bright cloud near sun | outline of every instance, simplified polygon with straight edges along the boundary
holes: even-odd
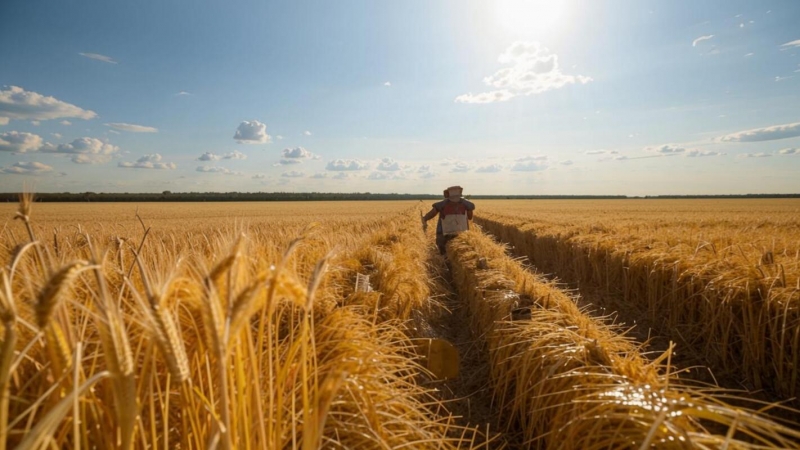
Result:
[[[489,103],[506,101],[518,96],[529,96],[560,88],[574,83],[585,84],[591,82],[592,78],[581,75],[567,75],[562,73],[558,61],[558,56],[537,42],[516,42],[506,49],[498,58],[498,62],[508,66],[483,79],[484,84],[496,89],[476,94],[471,93],[458,96],[455,101],[459,103]]]

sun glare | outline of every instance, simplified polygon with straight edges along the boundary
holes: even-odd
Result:
[[[563,27],[567,9],[567,2],[560,0],[495,0],[495,18],[499,26],[509,31],[520,34],[536,36],[550,35]]]

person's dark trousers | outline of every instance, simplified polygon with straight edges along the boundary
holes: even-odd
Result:
[[[436,237],[436,244],[439,250],[440,254],[445,255],[446,253],[446,243],[457,236],[453,234],[449,235],[437,234]]]

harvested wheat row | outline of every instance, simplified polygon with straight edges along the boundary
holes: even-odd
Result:
[[[784,399],[795,398],[800,391],[800,290],[787,282],[785,273],[772,267],[749,265],[732,258],[701,262],[689,256],[660,250],[656,243],[637,248],[624,240],[632,237],[583,234],[546,234],[518,219],[505,216],[487,215],[477,220],[486,230],[513,246],[517,253],[525,256],[542,271],[555,274],[564,281],[586,287],[593,286],[611,294],[620,301],[600,306],[622,311],[639,310],[659,332],[680,343],[682,350],[697,352],[716,372],[734,374],[745,377],[753,389],[768,388]]]
[[[386,227],[372,234],[357,251],[353,252],[351,258],[344,262],[353,277],[358,273],[367,276],[372,289],[380,293],[372,307],[365,313],[374,315],[380,320],[398,320],[409,323],[408,334],[418,337],[431,337],[428,323],[443,313],[442,305],[432,296],[435,281],[430,279],[426,258],[430,243],[419,225],[419,221],[414,214],[405,213],[402,217],[388,223]]]
[[[505,249],[480,232],[472,231],[463,234],[447,245],[454,279],[462,299],[468,303],[476,330],[483,335],[492,360],[492,384],[498,409],[508,424],[509,431],[521,433],[525,447],[574,449],[599,448],[758,448],[768,447],[800,448],[800,432],[767,419],[752,411],[729,406],[720,400],[678,385],[658,364],[669,358],[668,352],[655,363],[650,363],[639,354],[637,346],[602,323],[582,313],[568,296],[552,285],[533,275],[505,254]]]

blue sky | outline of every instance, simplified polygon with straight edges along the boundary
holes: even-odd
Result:
[[[41,192],[294,191],[437,193],[452,183],[464,185],[466,194],[699,194],[800,192],[800,1],[569,1],[518,0],[290,1],[171,2],[45,1],[4,0],[0,5],[0,191],[17,191],[25,184]]]

